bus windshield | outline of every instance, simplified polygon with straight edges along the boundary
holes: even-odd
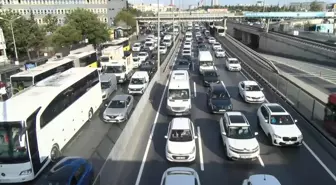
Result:
[[[27,147],[26,149],[26,144],[25,137],[21,136],[21,138],[20,139],[20,135],[22,132],[22,127],[20,122],[0,122],[0,160],[2,164],[10,163],[8,164],[16,163],[20,163],[29,161],[29,157]]]
[[[33,77],[11,77],[11,85],[12,91],[14,94],[20,91],[33,85]]]
[[[216,30],[218,31],[216,32],[220,33],[224,33],[224,29],[221,28]]]

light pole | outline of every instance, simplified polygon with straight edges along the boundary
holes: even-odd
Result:
[[[4,20],[9,22],[10,24],[10,26],[12,34],[14,48],[15,56],[15,62],[19,61],[18,60],[18,56],[16,44],[14,32],[13,27],[13,22],[18,19],[22,17],[20,16],[17,17],[12,19],[6,19],[2,17],[0,17],[0,20]]]
[[[160,35],[161,37],[160,32],[160,12],[159,14],[160,10],[160,0],[157,0],[158,8],[157,6],[158,10],[157,8],[158,15],[157,13],[158,17],[157,24],[158,25],[157,32],[158,32],[157,35],[157,53],[158,57],[156,58],[158,58],[157,65],[157,71],[159,76],[158,77],[159,80],[161,75],[160,62],[160,37],[161,39]]]

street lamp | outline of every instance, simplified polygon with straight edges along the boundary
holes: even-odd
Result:
[[[15,64],[18,60],[18,56],[16,44],[14,32],[13,27],[13,22],[18,19],[22,17],[20,16],[17,17],[12,19],[6,19],[2,17],[0,17],[0,20],[4,20],[9,22],[10,24],[11,31],[12,33],[13,41],[15,56]]]
[[[159,77],[158,79],[160,79],[161,74],[160,63],[160,37],[161,39],[160,35],[161,37],[160,32],[160,3],[159,5],[160,1],[161,0],[157,0],[157,6],[158,18],[157,22],[158,20],[157,33],[158,31],[157,36],[157,56],[158,54],[157,60],[158,58],[157,65],[157,70]]]

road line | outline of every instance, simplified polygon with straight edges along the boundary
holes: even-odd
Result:
[[[199,151],[200,165],[201,171],[204,171],[204,167],[203,154],[202,146],[201,133],[199,125],[197,128],[198,139]]]
[[[314,152],[304,141],[303,144],[312,155],[317,161],[325,170],[332,178],[336,183],[336,177],[331,171],[323,162]]]
[[[196,71],[194,69],[194,63],[192,63],[192,71]]]
[[[193,86],[194,84],[194,95],[196,98],[197,94],[196,87],[196,83],[194,82]]]
[[[155,129],[162,106],[163,101],[164,99],[164,95],[165,95],[167,90],[170,77],[172,73],[172,71],[170,71],[168,79],[165,85],[164,91],[161,98],[159,105],[154,121],[152,128],[147,144],[145,151],[140,168],[138,174],[135,185],[139,185],[141,180],[142,174],[144,169],[148,154],[152,142],[152,138],[154,134]]]
[[[262,167],[265,167],[264,163],[260,155],[258,156],[258,160]]]
[[[336,177],[331,171],[315,153],[304,141],[303,144],[306,148],[317,161],[326,171],[331,177],[336,183]],[[250,78],[248,78],[241,72],[240,72],[244,78],[248,79]],[[268,104],[270,102],[265,98],[265,100]],[[250,74],[249,76],[254,80],[255,80]],[[233,53],[230,49],[229,51]],[[236,57],[239,59],[241,58]],[[227,45],[226,48],[228,48]]]

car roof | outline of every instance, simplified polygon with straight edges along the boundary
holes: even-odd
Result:
[[[249,182],[250,180],[253,184],[264,185],[281,185],[280,183],[274,176],[265,174],[255,174],[257,175],[253,175],[249,177]]]
[[[181,117],[183,118],[173,118],[172,122],[171,123],[171,129],[174,130],[178,130],[191,129],[190,126],[190,120],[189,118],[185,118]]]
[[[242,113],[237,111],[236,112],[232,111],[234,112],[229,112],[225,113],[228,115],[230,121],[229,122],[229,126],[249,126],[248,122],[247,122],[246,118]]]
[[[288,112],[280,105],[276,103],[264,103],[263,105],[268,108],[269,111],[273,114],[288,114]]]
[[[130,95],[124,94],[118,94],[120,95],[116,95],[111,99],[114,100],[126,101],[127,99]]]
[[[76,170],[79,166],[85,162],[85,159],[84,159],[77,157],[63,157],[65,158],[61,158],[47,173],[46,176],[48,180],[57,182],[61,181],[62,182],[64,180],[66,182]]]
[[[258,83],[254,81],[244,81],[242,82],[246,85],[258,85]]]
[[[166,170],[164,174],[166,175],[165,184],[166,185],[174,185],[178,184],[189,185],[194,185],[196,180],[199,181],[197,172],[194,169],[186,167],[171,167]],[[200,182],[197,182],[197,183],[198,184]]]
[[[210,84],[211,89],[214,91],[226,91],[226,89],[221,83],[219,84],[211,83],[213,84]]]

